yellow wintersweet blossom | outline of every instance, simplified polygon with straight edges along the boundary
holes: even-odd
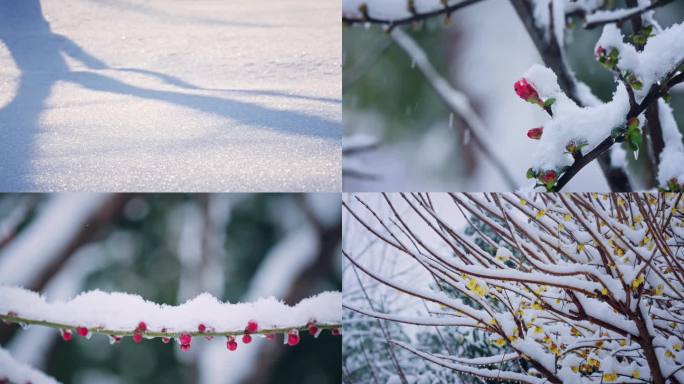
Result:
[[[539,310],[543,310],[543,307],[538,302],[534,302],[536,303],[532,304],[532,309]]]
[[[539,219],[543,217],[544,215],[545,217],[546,211],[544,210],[539,210],[536,215],[536,219]]]
[[[502,262],[508,261],[509,259],[509,257],[505,255],[498,255],[497,254],[496,259]]]
[[[597,368],[597,369],[600,368],[600,361],[597,361],[599,360],[593,358],[589,358],[587,362],[589,366],[591,366]]]
[[[582,252],[585,250],[585,244],[579,243],[577,246],[577,253]]]
[[[557,225],[557,229],[559,232],[564,230],[564,225],[562,223],[558,223]]]
[[[567,213],[563,216],[564,221],[568,222],[569,221],[572,219],[571,215]]]
[[[681,343],[677,343],[672,346],[673,349],[678,352],[682,350],[682,345]]]
[[[627,340],[625,339],[621,339],[617,342],[619,342],[619,345],[623,347],[627,345]]]
[[[611,372],[609,373],[604,373],[603,378],[604,381],[607,382],[612,382],[617,380],[617,375],[615,372]]]
[[[603,287],[605,288],[602,288],[602,292],[601,290],[602,295],[606,296],[608,295],[608,291],[607,288]]]
[[[662,284],[658,284],[655,290],[655,294],[658,295],[662,295],[664,292],[664,285]]]
[[[665,355],[667,358],[674,359],[674,355],[672,351],[668,350],[666,350],[665,353]]]
[[[541,334],[543,332],[543,328],[539,326],[535,326],[534,331],[537,334]]]
[[[483,285],[479,283],[477,279],[473,278],[471,278],[466,285],[467,288],[471,291],[478,295],[478,296],[483,297],[487,294],[487,290]]]
[[[496,325],[497,325],[497,320],[494,318],[493,318],[489,320],[489,324]]]
[[[493,342],[496,346],[501,347],[505,346],[506,342],[506,340],[502,338],[498,338],[500,339],[495,339]]]
[[[643,274],[639,274],[637,278],[634,279],[631,283],[632,288],[636,289],[644,283],[644,278]]]
[[[523,206],[527,204],[527,201],[524,199],[520,199],[520,205]]]
[[[632,377],[636,379],[639,379],[640,378],[640,374],[638,370],[636,369],[635,368],[632,374]]]
[[[552,343],[549,348],[550,352],[555,355],[560,357],[561,351],[555,343]]]

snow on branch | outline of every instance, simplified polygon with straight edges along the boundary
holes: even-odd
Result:
[[[108,293],[96,290],[82,293],[69,301],[48,302],[38,294],[18,287],[0,286],[0,320],[17,323],[23,326],[38,325],[59,329],[65,341],[73,337],[73,329],[79,336],[88,337],[93,333],[107,334],[112,342],[119,342],[123,336],[131,336],[137,344],[144,338],[160,337],[165,344],[173,338],[178,340],[183,351],[189,349],[192,337],[197,336],[209,338],[216,336],[227,336],[229,351],[238,347],[234,337],[241,335],[244,344],[251,342],[251,335],[260,335],[270,339],[281,333],[285,335],[285,342],[291,345],[299,343],[299,330],[307,330],[316,337],[322,330],[328,329],[334,334],[339,334],[341,311],[341,294],[337,292],[325,292],[303,300],[294,306],[289,306],[272,297],[260,299],[250,303],[222,303],[210,294],[204,293],[178,306],[159,304],[144,300],[141,296],[122,293]]]
[[[353,295],[345,296],[344,307],[361,316],[432,330],[444,341],[444,334],[470,329],[474,336],[464,342],[463,351],[474,340],[486,339],[494,350],[476,356],[453,354],[449,341],[425,346],[428,336],[413,338],[411,342],[393,337],[393,343],[432,363],[465,374],[491,379],[536,383],[684,382],[684,201],[682,193],[568,194],[386,194],[375,205],[366,201],[367,195],[352,195],[344,204],[353,236],[345,241],[344,257],[367,278],[369,290],[382,289],[382,294],[369,294],[372,298],[401,297],[423,303],[420,313],[394,313],[405,309],[377,303],[383,310],[366,309],[368,303]],[[392,274],[395,267],[369,262],[373,258],[354,245],[373,241],[386,245],[386,251],[405,268],[424,271],[425,279],[404,280]],[[451,224],[460,213],[467,224],[463,229]],[[525,361],[524,365],[501,365],[512,360]],[[348,338],[359,333],[351,323]]]
[[[23,383],[40,384],[60,384],[55,379],[21,362],[16,360],[4,349],[0,347],[0,382],[5,383],[5,382],[23,384]]]
[[[551,116],[544,126],[528,130],[527,137],[539,141],[536,158],[527,176],[536,181],[536,187],[543,187],[550,191],[559,191],[586,165],[606,152],[613,144],[625,142],[637,158],[644,145],[643,132],[646,118],[642,114],[668,92],[671,87],[684,80],[684,23],[679,23],[648,39],[640,52],[631,44],[623,43],[624,37],[614,24],[606,25],[596,48],[596,54],[600,63],[614,73],[617,85],[612,101],[589,107],[581,107],[562,91],[552,70],[538,65],[533,66],[514,87],[519,97],[542,108]],[[659,126],[668,131],[668,139],[664,144],[670,147],[663,156],[665,167],[660,176],[660,188],[677,191],[684,189],[684,172],[670,165],[684,162],[681,138],[672,129],[674,123],[669,106],[664,103],[660,109]]]
[[[399,25],[412,24],[420,23],[429,18],[444,15],[448,20],[452,12],[457,10],[476,3],[482,0],[367,0],[343,0],[342,5],[342,19],[345,24],[368,23],[385,25],[388,31]]]

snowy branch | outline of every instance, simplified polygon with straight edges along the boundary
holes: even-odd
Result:
[[[21,362],[16,360],[4,349],[0,347],[0,382],[42,384],[57,384],[60,383],[53,378]]]
[[[409,24],[421,23],[427,19],[444,15],[448,20],[452,13],[460,9],[476,3],[482,0],[462,0],[458,1],[448,0],[440,0],[441,6],[438,6],[435,1],[415,0],[405,0],[402,4],[398,2],[391,4],[385,2],[374,0],[344,0],[342,6],[342,22],[348,25],[369,23],[384,25],[389,32],[397,26]]]
[[[226,336],[230,339],[238,335],[262,335],[270,337],[280,333],[288,336],[300,330],[308,330],[317,335],[320,330],[327,329],[337,333],[340,326],[340,315],[341,297],[339,292],[327,292],[308,298],[291,307],[273,298],[260,299],[252,303],[222,303],[209,294],[202,294],[179,306],[162,305],[146,301],[139,296],[120,293],[108,293],[97,291],[82,293],[70,301],[50,303],[36,293],[15,287],[1,286],[0,291],[0,317],[3,321],[27,325],[38,325],[59,329],[66,341],[71,339],[73,328],[81,337],[97,333],[110,336],[113,341],[120,341],[123,336],[133,336],[135,342],[139,342],[144,338],[161,337],[165,343],[171,338],[178,338],[182,345],[193,336],[207,337]]]
[[[489,378],[498,377],[520,381],[520,374],[528,376],[525,382],[565,382],[602,383],[639,380],[663,383],[670,375],[674,383],[684,380],[684,255],[684,202],[681,194],[541,194],[526,196],[511,194],[414,194],[384,194],[382,201],[375,204],[367,203],[361,194],[344,203],[356,234],[349,244],[376,239],[390,247],[392,253],[412,261],[415,271],[422,270],[426,278],[407,281],[385,274],[389,269],[374,267],[367,256],[362,264],[353,250],[343,250],[345,258],[366,275],[401,296],[427,302],[423,314],[393,313],[392,309],[365,309],[351,297],[345,297],[344,307],[356,313],[396,324],[412,324],[422,328],[435,327],[443,331],[471,329],[501,351],[495,354],[478,356],[470,364],[444,346],[437,346],[440,354],[424,352],[402,341],[396,344],[432,363],[463,373]],[[528,362],[532,369],[522,373],[514,366],[494,370],[471,365],[491,365],[517,359]],[[473,231],[468,232],[451,224],[455,212],[460,212]]]

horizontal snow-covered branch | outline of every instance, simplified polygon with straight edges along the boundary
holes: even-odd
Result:
[[[159,304],[148,301],[139,296],[122,293],[108,293],[97,290],[83,293],[66,302],[48,302],[38,294],[18,287],[0,286],[0,318],[8,322],[15,322],[28,325],[33,324],[57,328],[68,334],[67,339],[72,335],[70,329],[75,328],[78,334],[84,336],[94,333],[104,334],[117,338],[133,335],[137,343],[144,337],[180,338],[190,336],[231,336],[247,334],[273,335],[279,333],[288,333],[293,330],[309,329],[316,336],[322,329],[329,329],[338,334],[341,321],[341,292],[325,292],[303,300],[294,306],[289,306],[274,298],[263,298],[251,303],[223,303],[209,294],[202,294],[178,306]]]
[[[457,10],[476,3],[482,0],[407,0],[403,1],[391,0],[343,0],[342,7],[342,19],[345,24],[364,23],[369,23],[385,25],[390,29],[396,26],[406,24],[420,22],[426,19],[442,15],[448,16]]]

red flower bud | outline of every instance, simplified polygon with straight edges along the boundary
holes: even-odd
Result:
[[[72,340],[73,336],[72,331],[69,329],[62,329],[64,330],[60,330],[61,334],[62,337],[64,341],[68,341]]]
[[[275,338],[275,334],[266,334],[264,335],[267,340],[274,340]]]
[[[524,100],[531,102],[539,102],[539,96],[537,92],[532,85],[528,83],[526,79],[522,78],[514,84],[514,89],[517,95]]]
[[[77,327],[76,330],[78,335],[84,337],[86,337],[88,334],[88,329],[84,327]]]
[[[190,350],[190,344],[181,344],[180,347],[181,351],[186,352]]]
[[[229,336],[228,335],[227,348],[230,351],[234,351],[236,350],[238,345],[233,336]]]
[[[294,346],[298,344],[300,340],[299,334],[297,329],[293,329],[288,332],[287,337],[287,344],[290,346]]]
[[[137,329],[138,330],[142,332],[146,332],[147,330],[147,326],[145,322],[142,321],[138,324]]]
[[[181,335],[179,337],[181,345],[189,345],[191,342],[192,337],[190,334],[186,333],[181,333]]]
[[[198,330],[200,333],[204,333],[206,329],[206,326],[204,324],[200,323],[198,326]]]
[[[340,336],[341,334],[340,330],[338,328],[335,328],[331,329],[331,334],[334,336]]]
[[[258,325],[256,321],[252,320],[251,319],[248,323],[246,329],[245,327],[246,332],[250,333],[254,333],[258,331]]]
[[[162,341],[164,344],[168,344],[170,342],[170,338],[168,337],[162,337]]]
[[[242,338],[242,340],[244,344],[248,344],[251,343],[252,339],[252,337],[248,334],[244,334]]]
[[[318,327],[316,326],[314,321],[307,323],[308,330],[309,332],[312,336],[316,336],[318,333]]]
[[[138,332],[135,332],[132,337],[134,342],[137,344],[140,344],[142,340],[142,334]]]
[[[540,139],[543,133],[543,127],[539,127],[535,128],[528,130],[527,134],[528,138],[537,140],[541,140]]]
[[[552,170],[548,170],[540,174],[539,179],[541,182],[546,184],[555,183],[557,176],[556,172]]]
[[[604,47],[598,46],[595,51],[596,58],[597,57],[599,57],[604,56],[606,51]]]

